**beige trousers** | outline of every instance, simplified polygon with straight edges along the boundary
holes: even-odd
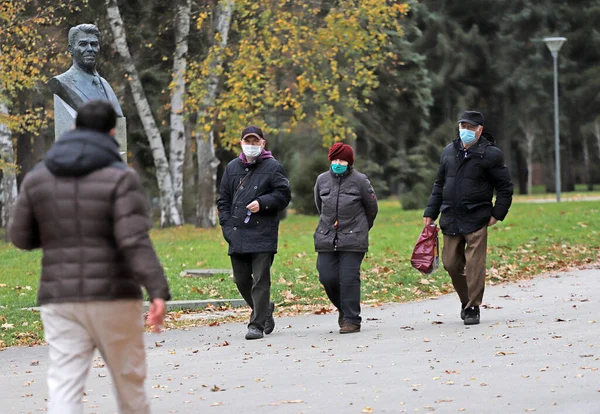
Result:
[[[46,340],[49,345],[49,367],[48,374],[49,404],[48,409],[51,414],[83,414],[83,405],[82,400],[87,376],[91,367],[94,350],[98,349],[110,372],[117,396],[119,414],[141,413],[150,413],[150,407],[145,388],[146,362],[143,334],[144,328],[142,301],[138,300],[119,300],[78,303],[50,304],[41,306],[41,314]]]
[[[442,254],[442,259],[444,267],[451,277],[455,289],[459,297],[464,308],[474,306],[480,306],[482,302],[485,287],[486,265],[487,235],[487,226],[484,227],[472,233],[453,236],[444,235],[444,242]]]

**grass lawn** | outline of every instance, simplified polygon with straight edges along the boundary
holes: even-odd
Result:
[[[600,246],[600,202],[574,202],[538,204],[515,203],[505,222],[493,227],[490,231],[488,253],[489,283],[497,283],[527,277],[544,272],[579,266],[598,261]],[[371,250],[363,263],[363,303],[374,303],[410,300],[438,295],[452,291],[449,276],[441,269],[426,278],[410,267],[410,254],[422,227],[422,211],[402,211],[397,201],[388,200],[380,203],[380,213],[371,232]],[[152,237],[168,277],[174,299],[211,299],[240,297],[229,276],[215,276],[201,279],[180,277],[182,270],[193,268],[230,268],[230,263],[220,229],[196,229],[190,225],[179,228],[152,231]],[[273,298],[280,309],[292,311],[306,305],[329,306],[327,298],[319,283],[315,268],[316,254],[313,249],[312,236],[318,217],[291,214],[281,223],[279,252],[274,263],[272,277]],[[0,241],[0,349],[7,346],[41,343],[42,331],[38,313],[21,309],[34,306],[40,268],[40,252],[22,252],[6,243]]]

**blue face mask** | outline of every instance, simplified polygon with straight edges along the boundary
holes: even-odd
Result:
[[[348,168],[348,166],[347,165],[335,164],[331,164],[331,170],[336,174],[342,174],[346,172]]]
[[[469,145],[475,142],[476,136],[476,135],[475,131],[473,131],[466,129],[459,129],[459,135],[461,140],[465,145]]]

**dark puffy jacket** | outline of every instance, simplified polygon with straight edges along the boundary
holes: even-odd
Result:
[[[315,251],[320,252],[346,251],[353,252],[364,252],[368,251],[369,242],[368,233],[372,227],[378,212],[378,207],[376,195],[366,175],[350,168],[343,174],[335,174],[331,170],[320,175],[317,179],[314,189],[315,203],[320,215],[320,219],[314,235]]]
[[[136,172],[121,162],[116,141],[108,135],[86,130],[74,130],[63,135],[48,152],[45,162],[26,175],[21,187],[9,233],[12,244],[24,250],[43,248],[41,281],[38,293],[39,304],[142,298],[141,285],[145,287],[151,299],[157,298],[170,299],[167,281],[148,235],[150,224],[146,199]]]
[[[509,172],[505,164],[502,151],[493,144],[494,140],[490,134],[484,133],[474,146],[464,151],[459,140],[455,140],[442,151],[440,162],[430,198],[423,217],[429,217],[435,220],[441,212],[440,226],[444,234],[452,235],[459,234],[466,234],[479,230],[487,224],[492,216],[499,220],[503,220],[506,216],[512,202],[513,186]],[[494,190],[496,190],[496,203],[492,204]]]
[[[246,164],[239,158],[232,160],[227,166],[220,184],[220,193],[217,202],[220,222],[225,240],[229,243],[228,254],[233,254],[277,252],[279,221],[279,212],[285,209],[291,200],[290,186],[284,169],[277,160],[269,156],[267,159],[262,157],[252,164]],[[258,200],[260,207],[259,212],[248,215],[249,210],[245,207],[254,200]]]

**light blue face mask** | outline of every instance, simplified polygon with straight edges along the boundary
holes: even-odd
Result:
[[[469,145],[476,141],[476,132],[468,129],[459,129],[459,134],[460,138],[464,145]]]
[[[348,168],[348,166],[347,165],[335,164],[331,164],[331,168],[334,173],[337,174],[342,174],[346,172]]]

